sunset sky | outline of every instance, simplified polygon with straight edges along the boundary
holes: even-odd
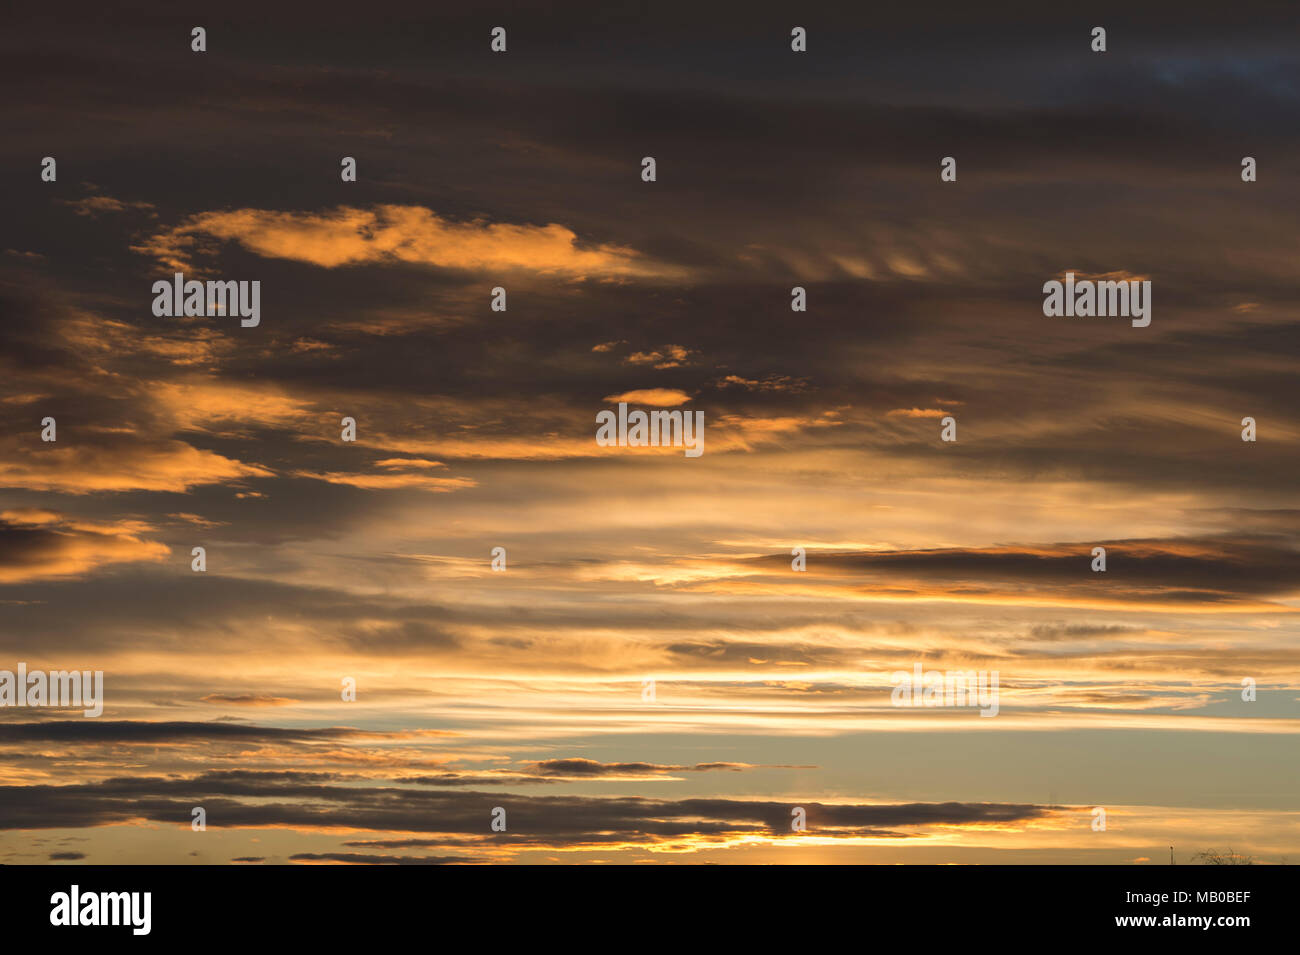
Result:
[[[1223,847],[1272,863],[1300,860],[1300,423],[1297,211],[1300,207],[1300,54],[1293,5],[977,5],[582,3],[417,4],[78,4],[28,8],[0,34],[6,98],[0,237],[0,669],[103,670],[105,709],[0,707],[0,863],[1162,863]],[[618,405],[705,413],[704,453],[597,445],[596,414]],[[1065,275],[1152,282],[1152,319],[1045,317],[1042,285]],[[154,316],[152,286],[179,271],[196,280],[260,281],[262,318]],[[891,673],[998,670],[1000,711],[892,706]],[[790,50],[793,27],[807,28],[807,53]]]

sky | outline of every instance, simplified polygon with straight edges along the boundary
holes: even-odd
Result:
[[[1296,209],[1300,206],[1300,49],[1288,4],[903,5],[618,3],[203,5],[131,3],[26,9],[0,36],[6,97],[0,249],[0,671],[103,671],[103,708],[0,706],[0,862],[213,864],[810,864],[1185,864],[1211,848],[1277,864],[1300,858],[1300,548]],[[617,406],[704,414],[703,450],[601,445],[596,416]],[[1044,315],[1044,282],[1150,282],[1151,321]],[[258,281],[260,317],[155,314],[154,282]],[[897,673],[997,673],[996,716],[988,706],[899,706]]]

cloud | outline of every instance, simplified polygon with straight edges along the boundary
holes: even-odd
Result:
[[[1118,799],[1222,805],[1279,853],[1298,840],[1251,809],[1284,796],[1300,667],[1294,488],[1300,458],[1293,222],[1296,68],[1283,13],[1234,20],[1165,2],[1129,18],[1159,41],[1146,57],[1052,56],[1072,34],[1069,8],[1002,20],[979,8],[841,10],[811,72],[793,55],[717,56],[715,22],[682,35],[674,15],[645,19],[635,36],[609,17],[579,30],[544,4],[516,5],[516,29],[566,73],[546,84],[526,51],[484,64],[479,44],[442,43],[430,72],[428,37],[378,21],[265,9],[257,43],[203,64],[146,16],[104,44],[77,1],[10,22],[6,77],[26,111],[5,142],[15,168],[49,152],[61,157],[60,184],[11,193],[0,242],[0,497],[0,609],[0,647],[14,664],[104,668],[112,726],[7,728],[0,735],[7,784],[104,782],[89,818],[131,825],[194,794],[217,793],[253,823],[378,822],[387,802],[417,819],[464,810],[465,831],[414,845],[355,846],[358,854],[455,856],[454,839],[488,839],[483,802],[526,794],[746,795],[777,804],[801,790],[828,799],[1022,798],[1055,752]],[[654,387],[707,412],[706,455],[688,465],[672,449],[600,449],[592,439],[601,398]],[[999,719],[967,721],[889,707],[887,677],[919,657],[937,666],[1002,667],[1005,709]],[[1044,322],[1040,287],[1067,267],[1082,275],[1151,276],[1159,304],[1147,335],[1108,322]],[[178,267],[263,282],[264,323],[153,317],[149,285]],[[732,840],[767,831],[732,809],[640,806],[528,803],[577,816],[587,845],[679,838],[630,826],[711,823]],[[1200,764],[1245,767],[1207,795],[1183,760],[1090,760],[1098,736],[1136,754],[1175,730]],[[785,13],[767,1],[725,31],[738,51],[772,51]],[[1205,143],[1245,142],[1267,160],[1255,186]],[[269,859],[334,849],[316,832],[282,835]],[[171,839],[144,839],[147,862],[187,856],[184,815]],[[200,770],[269,768],[336,771],[332,775],[199,778]],[[447,39],[478,31],[473,9],[438,11]],[[960,141],[961,185],[939,183],[936,159]],[[826,768],[795,775],[733,766],[796,761],[799,752]],[[879,775],[923,742],[925,772]],[[561,843],[552,832],[525,833],[511,809],[511,845]],[[455,726],[464,736],[403,738],[393,726]],[[940,443],[936,418],[959,407],[960,441]],[[361,155],[361,182],[338,183],[340,153]],[[338,677],[356,672],[361,701],[339,708]],[[111,177],[113,198],[76,188],[95,169]],[[386,790],[481,795],[436,805]],[[1153,852],[1136,845],[1085,850],[1115,861]],[[208,546],[211,574],[189,573],[189,547]],[[657,155],[661,181],[639,182],[638,158]],[[643,674],[658,678],[660,706],[639,703]],[[1087,570],[1093,544],[1110,548],[1107,574]],[[510,572],[492,575],[487,551],[507,546]],[[338,441],[341,414],[358,419],[358,443]],[[510,289],[508,314],[487,308],[494,285]],[[808,288],[809,313],[790,312],[791,286]],[[813,831],[800,860],[831,858]],[[38,440],[44,415],[58,418],[59,442]],[[1241,443],[1238,421],[1257,418],[1260,441]],[[1259,680],[1259,702],[1239,701],[1244,675]],[[98,859],[125,835],[93,833]],[[1062,844],[1034,830],[1023,841],[1050,852]],[[809,548],[806,573],[791,572],[793,546]],[[332,56],[341,26],[357,56]],[[911,827],[934,850],[944,830]]]
[[[156,234],[134,249],[152,256],[169,268],[184,271],[195,268],[195,253],[211,249],[211,240],[233,241],[262,257],[288,259],[327,268],[371,264],[403,263],[492,274],[515,271],[597,279],[666,277],[678,271],[653,262],[630,248],[611,245],[584,246],[572,230],[554,222],[543,226],[491,223],[481,219],[454,222],[420,206],[380,205],[368,210],[344,205],[318,214],[246,209],[196,214],[170,230]]]
[[[544,776],[584,778],[607,777],[654,777],[673,772],[701,772],[711,770],[724,770],[739,771],[755,767],[742,763],[703,763],[692,766],[655,764],[642,762],[604,763],[580,757],[572,757],[540,761],[534,764],[535,770]]]
[[[225,483],[245,478],[270,476],[272,471],[257,465],[246,464],[209,450],[199,449],[178,440],[147,440],[126,436],[112,445],[75,446],[73,435],[63,431],[58,446],[32,450],[25,447],[11,448],[0,460],[0,486],[78,494],[111,491],[143,490],[183,492],[196,485]]]
[[[903,408],[892,409],[887,414],[890,416],[901,416],[913,418],[940,418],[945,416],[949,413],[940,409],[925,409],[914,407],[909,409]]]
[[[900,599],[972,599],[996,597],[1010,603],[1033,600],[1035,596],[1067,602],[1109,604],[1129,601],[1186,608],[1219,604],[1258,608],[1257,598],[1280,597],[1300,591],[1300,552],[1272,539],[1220,538],[1155,540],[1118,540],[1105,542],[1109,570],[1104,574],[1090,572],[1093,542],[879,551],[855,553],[809,553],[810,569],[815,565],[824,578]],[[784,576],[790,556],[777,554],[754,559],[775,576]],[[802,584],[816,579],[812,573],[791,580],[792,593]],[[730,573],[719,573],[727,587]]]
[[[491,840],[495,844],[573,846],[616,840],[632,843],[674,842],[698,837],[714,842],[761,837],[775,840],[789,834],[791,802],[724,798],[651,799],[630,797],[548,796],[419,789],[371,785],[327,785],[319,774],[230,771],[183,777],[116,777],[99,782],[64,785],[0,786],[0,819],[4,828],[82,828],[141,818],[160,823],[189,826],[192,805],[204,804],[210,819],[221,819],[223,828],[278,827],[304,829],[337,828],[392,833],[436,833]],[[1051,816],[1055,811],[1031,804],[985,803],[826,803],[800,799],[810,829],[823,838],[892,837],[936,827],[946,830],[967,826],[1015,829]],[[485,807],[503,805],[510,821],[508,833],[488,833]]]
[[[766,392],[799,392],[805,390],[808,384],[806,379],[797,379],[784,375],[770,375],[762,379],[749,379],[735,374],[725,376],[719,380],[717,384],[719,388],[725,388],[733,386],[739,386],[749,391]]]
[[[272,742],[281,741],[336,740],[354,738],[384,738],[385,735],[344,727],[310,728],[277,728],[225,722],[143,721],[76,721],[54,720],[31,723],[0,723],[0,743],[28,742],[91,743],[171,743],[231,740]]]
[[[307,471],[296,471],[293,476],[369,490],[415,489],[439,493],[446,493],[476,487],[478,482],[470,478],[460,477],[436,477],[420,473],[388,474],[370,474],[350,472],[335,472],[315,473]]]
[[[479,861],[471,857],[461,856],[398,856],[344,852],[320,853],[304,853],[290,855],[290,860],[296,862],[331,862],[345,864],[373,865],[382,864],[405,865],[437,865],[463,863]]]
[[[627,356],[623,359],[624,363],[637,365],[649,364],[660,370],[681,367],[689,362],[691,357],[694,353],[692,349],[678,345],[667,345],[661,349],[648,352],[636,352]]]
[[[104,213],[120,213],[130,209],[149,210],[156,208],[152,203],[140,201],[125,201],[101,195],[75,200],[61,200],[62,204],[71,207],[77,215],[94,217]]]
[[[690,395],[678,389],[652,388],[627,391],[620,394],[608,395],[603,400],[609,403],[615,403],[626,402],[630,404],[641,404],[659,407],[674,407],[685,403],[692,399]]]
[[[299,701],[290,698],[251,694],[234,695],[220,694],[207,694],[200,698],[204,702],[232,705],[261,707],[266,706],[282,706],[294,704]]]
[[[0,513],[0,584],[9,584],[36,579],[81,576],[108,565],[139,562],[155,562],[165,560],[170,552],[166,545],[140,537],[148,527],[137,522],[99,523],[69,518],[42,509],[12,509]]]
[[[210,520],[196,514],[185,512],[179,512],[166,515],[170,518],[191,525],[204,528],[212,528],[222,526],[224,522]]]
[[[283,387],[273,384],[247,384],[211,377],[187,376],[180,379],[154,383],[150,396],[156,414],[163,418],[167,425],[178,430],[211,432],[216,426],[259,426],[269,428],[298,428],[311,420],[312,400],[303,396],[290,394]]]
[[[392,458],[374,461],[375,466],[393,469],[422,468],[434,469],[447,467],[443,462],[417,458]]]

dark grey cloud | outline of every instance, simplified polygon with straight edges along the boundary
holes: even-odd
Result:
[[[0,743],[49,742],[80,743],[176,743],[188,741],[215,741],[226,740],[266,742],[357,739],[385,735],[344,727],[316,728],[284,728],[248,725],[228,722],[161,722],[94,720],[51,720],[31,723],[0,722]]]
[[[1300,552],[1282,540],[1219,537],[1181,540],[1127,540],[1055,544],[1032,548],[1012,544],[983,548],[816,554],[816,565],[827,575],[860,577],[864,584],[876,579],[918,580],[932,586],[946,586],[954,595],[971,583],[1005,587],[1009,592],[1021,586],[1045,586],[1102,597],[1108,594],[1141,594],[1189,604],[1288,594],[1300,588]],[[1107,562],[1106,577],[1091,572],[1092,548],[1104,545]],[[769,565],[789,565],[789,555],[770,555],[758,560]]]
[[[319,861],[336,862],[349,864],[437,865],[475,862],[480,860],[465,856],[400,856],[346,852],[308,853],[304,852],[291,855],[290,860],[296,862]]]
[[[792,805],[805,808],[809,827],[829,835],[882,835],[929,825],[951,826],[984,822],[1019,823],[1045,817],[1051,810],[1035,805],[948,802],[877,805],[758,801],[719,798],[670,800],[627,797],[529,796],[517,794],[435,791],[388,786],[329,785],[316,782],[320,774],[246,772],[207,773],[188,778],[118,777],[97,783],[0,787],[0,816],[10,828],[81,828],[140,818],[162,823],[189,824],[193,805],[204,805],[210,828],[273,826],[312,828],[327,826],[385,831],[432,832],[468,836],[487,834],[493,806],[506,808],[510,834],[500,839],[508,843],[519,836],[562,844],[615,834],[641,841],[692,835],[767,834],[789,831]]]
[[[693,766],[669,765],[639,762],[604,763],[586,758],[572,757],[539,761],[533,765],[535,770],[544,776],[591,778],[606,776],[649,776],[677,772],[699,772],[711,770],[722,770],[741,771],[752,767],[742,763],[701,763]]]

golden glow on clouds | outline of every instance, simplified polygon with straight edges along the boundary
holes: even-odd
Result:
[[[198,449],[180,441],[130,442],[110,447],[69,447],[66,441],[61,445],[52,444],[36,451],[12,452],[0,460],[0,486],[76,494],[110,491],[144,490],[182,492],[199,485],[233,482],[244,478],[271,475],[268,469],[234,460],[214,452]]]
[[[1164,861],[1162,847],[1214,842],[1300,858],[1292,753],[1300,727],[1300,513],[1293,488],[1300,423],[1286,399],[1295,377],[1293,202],[1241,205],[1211,163],[1168,177],[1168,148],[1136,149],[1124,163],[1075,143],[1050,164],[973,143],[989,161],[958,188],[872,153],[838,119],[845,98],[768,101],[777,130],[799,109],[797,148],[735,141],[744,169],[663,154],[661,183],[637,182],[638,138],[595,149],[613,100],[560,83],[512,99],[509,76],[482,96],[470,70],[454,72],[465,101],[433,117],[403,85],[375,111],[339,93],[338,75],[243,57],[226,79],[245,91],[218,130],[149,97],[168,167],[198,163],[194,190],[162,189],[94,150],[120,141],[123,118],[29,110],[53,143],[84,126],[83,165],[126,177],[118,200],[67,170],[48,201],[18,203],[11,218],[40,250],[0,253],[0,405],[9,424],[0,434],[0,667],[104,669],[105,715],[0,713],[0,783],[52,787],[148,776],[164,791],[206,773],[245,773],[266,787],[248,801],[310,810],[297,824],[210,831],[197,849],[188,825],[116,811],[53,820],[96,846],[89,861],[263,858],[323,865],[425,852],[509,861],[1023,861]],[[424,833],[444,792],[469,792],[473,808],[552,797],[730,800],[836,806],[1019,804],[1044,813],[790,833],[735,816],[720,831],[661,834],[613,825],[590,832]],[[1139,340],[1124,323],[1042,321],[1038,288],[1074,262],[1076,280],[1146,281],[1177,290]],[[264,322],[248,330],[230,317],[153,317],[146,290],[178,269],[192,278],[262,279]],[[618,403],[704,412],[704,453],[596,445],[596,413]],[[1000,671],[999,711],[893,706],[891,675],[924,669]],[[330,155],[305,182],[284,189],[239,161],[259,150],[318,157],[331,136],[365,145],[367,183],[340,187]],[[1069,181],[1109,184],[1128,203],[1141,170],[1162,183],[1129,230],[1095,187],[1067,230],[1034,203],[1058,192]],[[318,788],[367,789],[385,807],[416,790],[429,800],[404,819],[332,822]],[[27,861],[46,833],[24,822],[0,833],[0,862]],[[872,116],[906,141],[915,134],[906,108],[882,101]],[[1087,798],[1109,800],[1108,850],[1088,826]],[[978,118],[1002,94],[990,87],[952,108]],[[941,443],[937,418],[958,416],[960,440]],[[669,143],[690,132],[690,111],[671,114]],[[807,286],[809,314],[789,313],[792,286]],[[1258,415],[1260,441],[1242,444],[1238,421]],[[35,823],[47,823],[56,800],[35,792]],[[1000,132],[1042,111],[1004,109]],[[1108,547],[1109,571],[1090,572],[1092,546]],[[208,547],[208,572],[189,570],[193,545]],[[58,442],[40,441],[43,416],[58,417]],[[509,288],[509,312],[490,310],[494,286]],[[357,441],[340,441],[341,417],[357,419]]]
[[[659,407],[671,407],[683,404],[690,400],[690,396],[684,392],[676,389],[655,388],[634,390],[606,396],[603,401],[610,403],[616,403],[625,402],[631,404],[641,404]]]
[[[681,274],[681,270],[660,265],[627,248],[611,245],[584,246],[573,231],[555,222],[543,226],[448,220],[429,209],[417,206],[381,205],[368,209],[343,206],[317,214],[251,209],[200,213],[169,230],[158,233],[136,249],[158,258],[167,268],[186,271],[202,263],[195,257],[214,241],[234,241],[260,256],[301,261],[325,268],[396,262],[491,273],[518,271],[580,279],[662,278]]]
[[[141,535],[151,528],[140,520],[103,523],[66,518],[48,510],[19,508],[0,512],[0,525],[8,524],[11,534],[29,527],[33,532],[26,536],[27,544],[19,544],[21,554],[0,556],[0,583],[14,583],[43,578],[73,577],[88,574],[107,565],[136,562],[155,562],[167,559],[169,549],[159,542],[142,539]]]

